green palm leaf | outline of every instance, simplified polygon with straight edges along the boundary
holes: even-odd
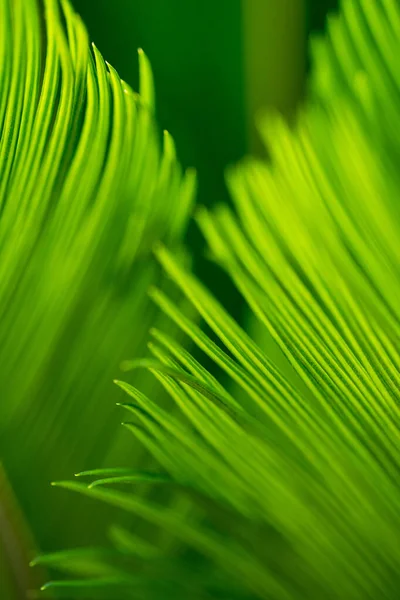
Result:
[[[212,215],[201,209],[196,218],[216,261],[225,268],[248,303],[260,326],[277,343],[286,360],[284,374],[202,285],[164,247],[156,251],[161,264],[219,339],[220,344],[186,318],[161,290],[152,291],[153,300],[232,381],[233,394],[172,339],[155,330],[151,349],[156,359],[131,364],[149,368],[174,399],[182,416],[171,414],[130,385],[118,383],[134,401],[126,406],[134,419],[128,426],[178,484],[188,487],[189,508],[184,514],[141,499],[137,494],[67,482],[57,484],[121,508],[166,530],[179,539],[181,551],[169,550],[179,570],[174,593],[185,597],[182,581],[206,563],[206,575],[194,590],[201,597],[225,597],[286,599],[333,598],[352,600],[397,597],[400,582],[399,389],[399,220],[397,202],[399,183],[397,169],[400,77],[395,58],[400,50],[400,9],[395,1],[343,0],[341,16],[332,20],[325,41],[315,41],[315,65],[307,107],[300,112],[294,132],[274,116],[260,123],[271,157],[271,165],[250,158],[227,174],[236,211],[220,206]],[[153,564],[149,560],[144,568],[131,565],[131,572],[143,572]]]
[[[315,66],[307,106],[300,113],[293,131],[277,117],[269,117],[260,125],[272,158],[269,164],[250,159],[229,171],[227,179],[236,208],[219,207],[212,215],[201,209],[196,218],[215,260],[226,270],[247,301],[258,322],[279,347],[286,362],[284,371],[276,366],[267,353],[231,317],[211,293],[163,246],[156,251],[161,265],[206,322],[206,331],[191,322],[162,290],[152,290],[153,300],[221,371],[221,377],[215,377],[173,339],[155,330],[151,347],[155,359],[130,364],[149,368],[181,410],[173,414],[131,385],[118,383],[130,397],[128,426],[176,483],[175,507],[142,499],[137,493],[66,481],[56,484],[122,509],[174,535],[180,543],[161,546],[164,558],[161,564],[151,559],[123,567],[126,574],[150,575],[141,584],[142,598],[164,597],[237,598],[368,600],[397,598],[400,585],[400,464],[399,353],[400,313],[398,177],[400,72],[395,59],[400,53],[400,9],[396,0],[343,0],[341,16],[331,20],[326,40],[315,43]],[[151,585],[160,579],[174,587],[161,591]]]
[[[126,441],[115,445],[116,428],[111,425],[114,389],[111,382],[123,357],[143,353],[146,332],[156,316],[146,294],[149,285],[160,281],[160,270],[150,254],[154,241],[161,239],[175,245],[183,235],[194,192],[194,173],[181,173],[171,136],[165,132],[162,149],[154,121],[154,95],[152,75],[146,54],[139,50],[140,94],[136,94],[104,60],[95,46],[89,46],[86,30],[67,0],[0,0],[0,348],[0,453],[15,491],[41,544],[51,544],[56,530],[62,540],[76,540],[76,528],[64,524],[66,503],[48,493],[48,483],[60,472],[71,473],[79,462],[83,469],[105,462],[110,455],[116,460],[128,450]],[[76,521],[83,523],[86,518],[78,509]]]

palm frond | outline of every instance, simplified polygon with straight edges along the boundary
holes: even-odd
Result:
[[[315,44],[315,68],[307,106],[300,112],[294,130],[270,115],[260,126],[271,155],[271,163],[249,159],[229,171],[227,178],[236,210],[222,206],[211,214],[201,208],[196,218],[215,260],[228,272],[260,324],[277,343],[289,363],[284,375],[267,354],[232,318],[212,294],[163,246],[156,250],[161,265],[206,322],[206,331],[193,324],[160,289],[152,292],[153,300],[235,385],[231,387],[209,373],[176,342],[155,330],[151,349],[156,359],[132,365],[148,367],[176,402],[181,415],[172,414],[131,385],[119,383],[132,400],[126,407],[134,420],[127,425],[176,483],[190,489],[188,511],[176,511],[128,492],[70,482],[56,484],[128,511],[174,535],[181,543],[165,554],[179,569],[175,585],[176,595],[184,597],[183,582],[205,568],[205,576],[191,588],[199,597],[228,598],[367,600],[397,598],[400,585],[400,461],[399,246],[398,177],[400,73],[395,60],[400,51],[400,8],[395,0],[343,0],[341,15],[330,22],[326,39]],[[131,566],[131,574],[147,567]]]
[[[160,270],[151,256],[152,243],[160,239],[176,245],[183,235],[194,192],[194,172],[182,173],[171,136],[165,132],[162,148],[154,121],[154,86],[149,62],[143,51],[139,51],[140,93],[136,94],[88,41],[86,30],[67,0],[0,0],[0,278],[0,452],[14,488],[42,544],[50,542],[56,529],[63,536],[73,535],[73,527],[65,528],[64,513],[66,506],[47,493],[48,484],[60,471],[68,475],[79,461],[83,469],[103,462],[113,450],[116,429],[109,425],[113,409],[113,381],[123,356],[143,353],[146,332],[155,315],[146,294],[149,285],[160,281]]]

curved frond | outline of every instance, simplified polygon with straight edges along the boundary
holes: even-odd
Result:
[[[112,449],[115,430],[108,424],[113,408],[111,382],[124,355],[143,352],[145,335],[154,314],[146,295],[148,286],[159,281],[158,269],[150,254],[154,241],[162,239],[175,245],[183,235],[194,192],[194,172],[181,173],[172,138],[166,131],[161,145],[154,121],[154,90],[149,60],[140,50],[140,94],[135,93],[89,42],[85,28],[67,0],[0,0],[0,284],[0,453],[18,494],[30,500],[24,504],[31,522],[39,524],[41,540],[51,541],[55,527],[61,531],[64,507],[47,494],[48,482],[60,472],[70,473],[79,461],[83,468],[102,461]]]
[[[246,300],[261,329],[269,333],[285,355],[290,375],[284,374],[268,355],[231,317],[213,295],[162,246],[156,252],[161,265],[206,322],[206,332],[190,322],[162,291],[152,290],[154,301],[236,385],[212,376],[178,344],[155,330],[151,349],[156,359],[133,366],[147,366],[172,396],[182,416],[172,415],[132,386],[119,383],[133,402],[126,406],[135,419],[127,425],[177,483],[182,483],[210,500],[206,508],[199,501],[183,519],[141,500],[136,494],[66,482],[59,485],[122,508],[175,533],[185,545],[181,554],[196,557],[180,575],[194,573],[200,556],[208,559],[209,569],[221,568],[225,582],[232,579],[238,597],[301,600],[328,598],[332,600],[396,599],[400,585],[400,309],[400,222],[398,205],[399,107],[400,80],[396,60],[400,52],[400,9],[396,0],[343,0],[341,15],[330,23],[327,39],[315,47],[316,69],[307,106],[300,113],[294,130],[272,116],[260,125],[272,158],[268,164],[250,158],[229,171],[227,178],[236,209],[221,206],[211,214],[202,208],[196,218],[217,263],[226,270]],[[205,597],[220,598],[212,583],[204,579],[200,589]]]

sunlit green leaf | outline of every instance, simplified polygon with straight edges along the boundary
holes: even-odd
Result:
[[[400,408],[400,328],[399,173],[400,73],[395,58],[400,52],[400,8],[396,0],[343,0],[340,16],[330,20],[326,39],[314,42],[314,70],[306,101],[293,128],[271,113],[260,121],[260,131],[272,159],[267,162],[249,158],[226,173],[234,207],[220,206],[213,210],[199,209],[195,217],[214,262],[227,273],[247,303],[260,328],[274,340],[284,357],[280,365],[245,331],[173,250],[162,244],[156,245],[156,256],[163,269],[203,319],[204,329],[192,322],[164,291],[153,287],[149,295],[192,342],[192,355],[171,337],[153,329],[150,349],[154,358],[129,361],[124,366],[147,368],[168,392],[178,410],[172,410],[133,383],[116,382],[131,400],[123,405],[133,420],[125,424],[178,486],[192,490],[187,504],[182,510],[179,493],[171,497],[161,492],[145,499],[135,492],[65,481],[55,484],[132,514],[171,536],[165,555],[178,567],[177,580],[190,579],[201,566],[206,575],[192,589],[205,597],[218,598],[224,588],[232,598],[286,600],[354,600],[397,599],[400,586]],[[200,363],[201,352],[218,367],[212,375]],[[149,581],[154,565],[149,561]]]
[[[130,439],[116,440],[118,422],[112,378],[117,376],[122,358],[143,353],[148,327],[154,323],[155,311],[147,296],[148,286],[160,281],[160,270],[152,256],[152,245],[160,238],[176,247],[184,234],[196,184],[194,171],[181,172],[171,136],[166,132],[162,141],[154,121],[154,88],[149,61],[143,51],[139,50],[140,94],[135,94],[89,41],[85,28],[67,0],[0,0],[0,378],[0,452],[14,488],[42,545],[52,544],[56,531],[58,540],[77,541],[82,534],[79,525],[65,525],[65,512],[71,501],[55,500],[48,490],[48,482],[61,473],[68,477],[74,470],[125,459]],[[96,525],[76,506],[76,519],[96,530]],[[130,446],[128,450],[139,457],[140,449]]]

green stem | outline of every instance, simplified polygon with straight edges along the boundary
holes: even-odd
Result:
[[[31,534],[23,517],[4,470],[0,462],[0,591],[5,593],[4,597],[8,600],[26,600],[28,590],[38,589],[43,574],[34,574],[29,566],[29,562],[35,554],[35,547]],[[3,599],[3,594],[0,595]]]

